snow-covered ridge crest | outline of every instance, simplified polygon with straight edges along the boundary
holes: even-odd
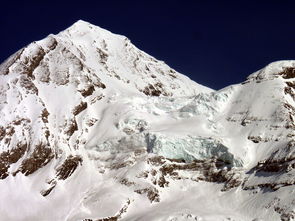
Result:
[[[126,37],[112,33],[83,21],[78,21],[66,30],[31,44],[16,53],[0,66],[0,190],[1,202],[0,217],[6,220],[65,220],[69,221],[114,220],[253,220],[261,218],[268,220],[291,220],[294,215],[294,200],[291,194],[294,182],[295,77],[294,61],[276,62],[249,76],[245,82],[215,91],[198,84],[135,47]],[[11,212],[16,207],[21,213]]]
[[[85,63],[91,68],[95,69],[106,69],[108,73],[108,76],[116,78],[122,82],[126,83],[129,90],[134,86],[140,91],[148,95],[159,96],[157,95],[172,96],[186,96],[192,94],[196,94],[204,91],[208,92],[212,90],[189,80],[186,76],[182,75],[169,67],[162,61],[158,61],[153,57],[140,50],[133,45],[127,37],[120,35],[116,35],[108,31],[86,22],[80,20],[64,31],[58,34],[57,37],[67,42],[66,45],[70,42],[79,49],[75,52],[84,54]],[[184,91],[184,84],[189,89],[186,89],[191,91]],[[171,90],[173,90],[175,94],[173,94]]]
[[[264,68],[252,74],[248,77],[248,80],[254,79],[259,80],[266,80],[273,79],[277,77],[281,74],[284,78],[288,78],[289,77],[293,78],[294,77],[287,74],[286,69],[288,70],[288,67],[290,71],[293,68],[295,68],[295,61],[293,60],[286,60],[284,61],[278,61],[271,63]],[[292,72],[293,71],[289,72],[292,73]]]

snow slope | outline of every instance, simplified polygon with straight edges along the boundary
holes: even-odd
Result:
[[[63,221],[132,220],[174,220],[294,220],[295,198],[293,194],[295,160],[293,152],[294,138],[295,61],[281,61],[273,63],[249,76],[245,82],[216,91],[198,84],[159,61],[136,48],[126,37],[114,34],[83,21],[79,21],[66,30],[31,44],[14,54],[0,66],[0,198],[0,220],[59,220]]]

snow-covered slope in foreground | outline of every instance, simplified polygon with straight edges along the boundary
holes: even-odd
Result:
[[[1,220],[83,221],[132,220],[160,221],[195,220],[209,221],[228,220],[294,220],[295,198],[293,194],[295,181],[294,133],[295,93],[295,61],[276,62],[249,76],[245,82],[215,91],[194,82],[133,46],[128,39],[80,20],[68,29],[56,35],[50,35],[43,40],[32,43],[12,56],[0,66],[0,214]]]

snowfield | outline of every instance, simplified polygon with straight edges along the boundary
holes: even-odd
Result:
[[[295,150],[295,118],[295,61],[277,61],[250,75],[244,82],[216,91],[198,84],[135,47],[126,37],[114,34],[83,21],[78,21],[66,30],[30,44],[7,59],[0,67],[0,220],[49,221],[180,221],[184,220],[205,221],[266,221],[277,220],[288,221],[295,220]]]

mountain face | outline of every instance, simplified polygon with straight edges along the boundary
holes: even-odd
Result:
[[[295,181],[295,61],[282,61],[273,63],[249,76],[243,83],[215,91],[198,84],[159,61],[136,48],[126,37],[114,34],[83,21],[79,21],[62,32],[31,44],[14,54],[0,66],[0,214],[1,220],[59,221],[156,220],[166,221],[195,220],[209,221],[228,220],[242,221],[275,220],[295,220],[295,198],[293,194]]]

